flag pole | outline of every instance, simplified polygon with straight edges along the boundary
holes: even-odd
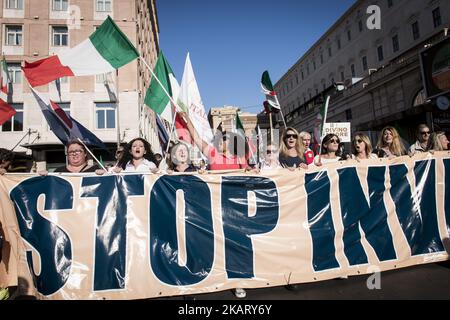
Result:
[[[100,166],[106,173],[107,171],[107,170],[102,164],[95,156],[85,144],[80,138],[77,138],[77,142],[78,140],[86,149],[89,153]]]
[[[279,109],[281,114],[282,118],[285,128],[287,128],[287,126],[284,115],[282,109],[282,108],[279,102],[278,97],[276,94],[275,96],[277,103],[277,105],[281,108]]]
[[[324,112],[322,123],[320,131],[320,135],[322,135],[318,138],[320,139],[319,154],[320,156],[322,149],[322,139],[324,128],[326,121],[328,110],[329,103],[330,99],[330,96],[327,96],[325,103]]]
[[[171,137],[173,131],[175,126],[176,112],[181,109],[176,103],[166,89],[162,84],[158,78],[154,73],[152,69],[145,60],[145,59],[140,56],[139,57],[139,58],[147,68],[148,68],[152,75],[158,83],[171,102],[175,108],[175,110],[173,120],[171,124],[171,128],[169,133],[169,137],[168,146],[170,145]],[[167,153],[168,151],[168,147],[166,152]]]
[[[119,102],[119,72],[117,68],[116,70],[116,105],[117,123],[117,148],[119,148],[120,144],[120,121]]]
[[[272,113],[271,111],[269,112],[270,118],[270,138],[271,136],[270,140],[272,146],[273,143],[273,128],[272,117]]]

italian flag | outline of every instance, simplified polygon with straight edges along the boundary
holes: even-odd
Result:
[[[261,87],[266,97],[266,99],[270,106],[276,109],[280,109],[281,108],[275,91],[274,90],[268,71],[264,71],[261,81]]]
[[[167,60],[161,51],[159,55],[153,71],[154,75],[151,80],[144,102],[150,108],[162,118],[170,123],[173,123],[173,106],[167,93],[175,100],[177,99],[180,87]]]
[[[76,76],[83,76],[107,73],[115,70],[137,58],[139,55],[136,49],[128,39],[109,16],[96,31],[86,40],[64,53],[59,55],[55,55],[45,59],[30,63],[25,62],[24,73],[32,87],[44,85],[61,77]]]
[[[0,125],[2,125],[12,117],[16,114],[16,110],[8,103],[9,84],[10,82],[7,64],[4,56],[1,62],[1,77],[0,100]]]

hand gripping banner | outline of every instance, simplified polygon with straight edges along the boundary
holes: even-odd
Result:
[[[234,288],[256,288],[326,280],[343,276],[373,273],[374,267],[381,271],[447,260],[449,247],[450,191],[450,153],[437,153],[388,160],[349,161],[313,169],[292,172],[287,170],[269,171],[258,174],[243,173],[158,175],[127,174],[98,176],[61,174],[45,176],[9,174],[0,177],[0,220],[4,241],[0,266],[0,287],[20,284],[21,290],[44,299],[135,299],[211,292]]]

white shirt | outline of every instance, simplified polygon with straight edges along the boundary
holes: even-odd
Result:
[[[315,163],[316,167],[319,162],[319,158],[322,165],[330,163],[334,163],[339,162],[339,157],[334,158],[330,159],[325,158],[321,157],[319,156],[321,155],[316,155],[314,159],[314,165]]]
[[[133,161],[130,161],[127,163],[124,171],[127,172],[151,172],[151,170],[157,168],[155,164],[155,163],[152,162],[146,159],[144,159],[139,165],[136,169],[132,162]]]
[[[282,167],[278,161],[276,162],[274,166],[270,166],[264,159],[262,162],[261,160],[260,169],[263,170],[275,170],[281,168],[283,168]]]

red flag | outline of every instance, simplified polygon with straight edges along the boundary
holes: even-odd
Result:
[[[187,127],[187,123],[177,114],[175,124],[177,132],[177,135],[179,139],[184,141],[190,144],[193,144],[192,138],[189,132]]]
[[[0,125],[2,125],[12,117],[16,114],[16,110],[3,100],[0,97]]]

